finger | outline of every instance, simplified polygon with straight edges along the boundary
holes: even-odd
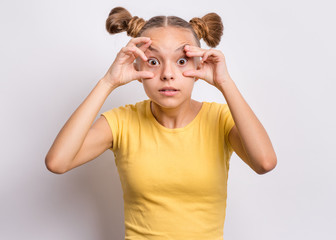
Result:
[[[138,56],[140,57],[145,61],[149,60],[148,59],[146,55],[145,55],[143,51],[142,51],[138,48],[134,46],[135,47],[124,47],[123,50],[124,53],[130,55],[132,54],[135,60]]]
[[[137,46],[138,48],[144,52],[147,50],[150,45],[151,45],[152,41],[151,40],[147,42],[142,44],[142,45]]]
[[[213,49],[211,49],[207,51],[204,55],[202,59],[203,63],[205,61],[210,57],[221,57],[222,53],[220,51]]]
[[[207,60],[209,56],[211,56],[213,54],[209,49],[209,51],[205,53],[202,59],[203,62]]]
[[[202,79],[204,79],[204,73],[202,71],[198,70],[190,70],[183,72],[183,75],[186,77],[194,77]]]
[[[188,44],[185,48],[186,55],[189,57],[202,57],[206,51],[206,50],[193,46],[190,46]]]
[[[203,56],[205,52],[203,51],[187,51],[186,54],[188,57],[202,57]]]
[[[147,61],[148,59],[144,52],[144,51],[139,48],[135,47],[135,53],[136,59],[139,55],[141,58],[142,59],[144,60],[142,61]]]
[[[151,40],[150,39],[149,37],[138,37],[136,38],[132,38],[128,43],[126,46],[133,46],[141,43],[145,43]]]
[[[201,50],[206,51],[206,49],[203,49],[197,46],[187,44],[184,49],[187,50],[192,50],[190,51],[197,50]]]
[[[185,51],[188,52],[194,52],[196,51],[199,52],[197,51],[204,52],[206,51],[206,49],[204,49],[194,46],[190,45],[186,45],[184,48]]]

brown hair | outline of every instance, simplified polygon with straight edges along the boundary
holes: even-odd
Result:
[[[223,34],[223,26],[222,21],[220,16],[215,13],[209,13],[201,18],[196,17],[191,19],[189,23],[183,19],[175,16],[156,16],[151,18],[147,21],[137,16],[132,17],[132,15],[125,8],[121,7],[116,7],[111,10],[108,17],[106,21],[106,29],[110,34],[114,34],[126,31],[128,36],[135,37],[139,37],[142,33],[148,29],[162,27],[170,26],[188,29],[191,31],[195,38],[199,47],[200,45],[200,39],[204,38],[203,39],[207,45],[211,47],[215,47],[219,44],[221,37]]]

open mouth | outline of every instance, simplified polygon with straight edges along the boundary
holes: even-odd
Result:
[[[168,86],[164,87],[158,90],[161,92],[174,92],[179,91],[179,90],[171,86]]]
[[[179,91],[179,90],[172,87],[165,87],[159,90],[159,91],[162,95],[167,96],[175,96]]]

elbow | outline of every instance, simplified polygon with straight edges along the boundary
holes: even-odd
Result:
[[[67,172],[66,168],[61,166],[59,163],[59,162],[61,162],[54,158],[52,158],[47,155],[45,159],[45,164],[47,169],[51,172],[57,174],[65,174],[63,173]]]
[[[257,174],[261,175],[267,173],[271,171],[276,167],[277,163],[277,158],[275,154],[274,156],[268,157],[263,159],[262,163],[256,172]]]

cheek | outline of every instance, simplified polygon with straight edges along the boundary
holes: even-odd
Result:
[[[140,66],[139,69],[141,71],[146,71],[153,72],[155,74],[157,71],[158,73],[158,68],[148,66],[148,63],[147,63],[143,61],[141,61],[139,65]]]
[[[196,70],[197,67],[200,63],[201,62],[200,57],[194,57],[192,61],[193,66]]]
[[[159,71],[159,68],[156,68],[145,66],[141,69],[144,71],[148,71],[154,73],[155,76]]]
[[[193,58],[189,60],[187,64],[183,67],[182,66],[182,71],[191,70],[193,70],[197,68],[198,62],[197,58]]]
[[[191,64],[188,64],[180,69],[182,70],[180,71],[184,72],[184,71],[196,69],[195,65],[193,63],[189,63]]]

